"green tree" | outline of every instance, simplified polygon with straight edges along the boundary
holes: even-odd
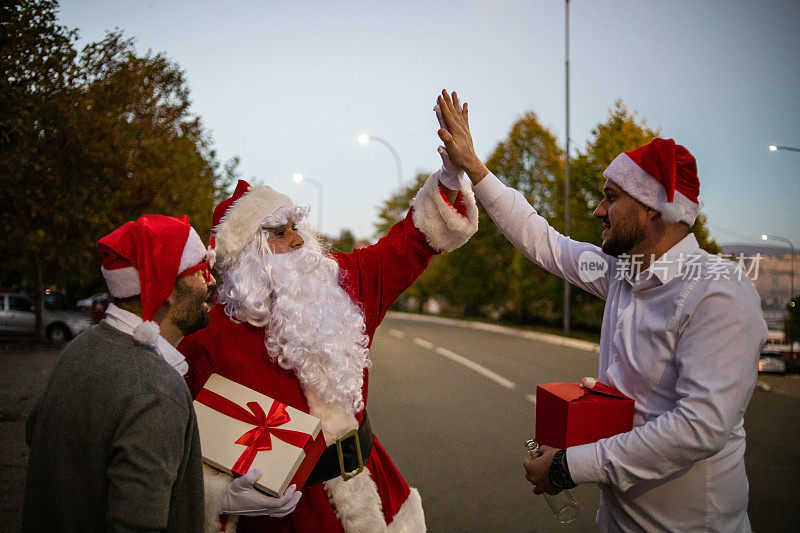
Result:
[[[486,161],[487,167],[504,183],[520,191],[529,203],[558,230],[563,231],[564,209],[564,178],[563,151],[558,145],[554,134],[540,123],[535,113],[528,112],[515,122],[505,140],[500,142]],[[489,228],[493,240],[487,246],[504,251],[502,255],[503,264],[497,264],[497,275],[504,277],[505,287],[502,305],[515,314],[517,322],[526,323],[532,320],[548,323],[554,322],[561,310],[559,299],[561,281],[534,264],[511,246],[487,216],[480,223]]]
[[[4,2],[0,8],[0,65],[5,76],[0,79],[0,166],[0,231],[4,232],[0,244],[0,270],[5,278],[27,275],[29,283],[36,288],[36,330],[42,334],[43,293],[46,276],[44,272],[48,242],[47,234],[54,226],[41,218],[41,212],[48,210],[48,202],[42,200],[46,192],[38,190],[38,183],[55,172],[52,154],[59,141],[58,132],[64,129],[64,116],[71,106],[74,97],[75,57],[74,42],[77,38],[76,32],[56,23],[55,9],[58,3],[52,0],[24,0],[19,2]],[[59,188],[51,188],[47,192],[50,196],[60,193]]]
[[[4,280],[22,281],[34,289],[41,305],[43,285],[65,287],[71,295],[102,286],[96,255],[96,240],[125,222],[150,212],[176,216],[187,214],[200,235],[208,235],[214,203],[236,178],[237,158],[220,166],[199,118],[189,112],[189,90],[182,69],[161,54],[136,54],[133,39],[126,39],[119,33],[109,33],[102,41],[86,46],[80,55],[74,49],[75,32],[55,24],[56,1],[30,0],[2,7],[4,36],[0,44],[0,60],[9,75],[3,82],[0,100],[13,111],[3,117],[0,156],[0,201],[11,208],[0,211],[0,226],[7,237],[0,245],[0,270]]]
[[[344,228],[340,232],[338,237],[331,243],[331,251],[336,252],[349,253],[354,249],[356,242],[355,236],[350,229]]]

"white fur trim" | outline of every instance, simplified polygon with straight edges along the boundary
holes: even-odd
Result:
[[[666,203],[662,205],[661,214],[663,220],[667,222],[680,222],[683,216],[683,209],[681,205],[677,202],[674,201],[670,203]]]
[[[233,477],[203,463],[203,473],[205,497],[205,514],[204,533],[218,533],[223,529],[219,518],[222,513],[222,499],[229,484]],[[227,520],[226,533],[235,533],[238,517],[229,515]]]
[[[118,298],[125,298],[139,295],[141,290],[138,270],[134,267],[128,267],[108,270],[101,266],[101,272],[105,279],[107,285],[112,296]]]
[[[178,273],[181,273],[188,268],[194,266],[207,259],[207,250],[197,232],[191,226],[189,235],[184,246],[178,271]]]
[[[333,507],[346,533],[364,533],[385,532],[387,529],[381,508],[381,501],[374,481],[367,468],[352,478],[346,481],[339,477],[323,482],[324,488]]]
[[[392,521],[387,528],[388,533],[422,533],[426,531],[424,512],[420,495],[417,489],[411,487],[409,496],[395,515]]]
[[[675,206],[666,209],[667,213],[665,218],[665,207],[669,205],[664,187],[660,183],[641,168],[627,155],[627,154],[622,153],[614,159],[604,172],[605,178],[613,182],[633,197],[645,205],[662,213],[662,217],[667,223],[674,220],[666,220],[680,208],[681,216],[673,222],[683,222],[691,226],[694,222],[700,210],[699,204],[690,200],[678,190],[674,191],[673,202]]]
[[[210,246],[209,246],[207,250],[207,255],[210,267],[214,267],[216,260],[216,250]]]
[[[439,170],[430,176],[412,201],[411,205],[414,209],[412,217],[415,226],[424,234],[431,247],[438,251],[451,251],[463,245],[478,230],[478,212],[471,186],[464,182],[461,187],[462,199],[466,208],[466,217],[460,214],[442,198],[439,187]]]
[[[155,345],[160,334],[160,328],[155,322],[149,321],[145,321],[133,328],[133,337],[136,342],[148,346],[155,346]]]
[[[354,429],[359,427],[357,420],[352,412],[347,410],[338,404],[325,404],[312,393],[304,391],[306,396],[309,407],[309,413],[320,420],[327,447],[334,444],[339,437]]]
[[[280,207],[294,205],[291,199],[267,186],[256,185],[251,187],[244,195],[231,205],[214,230],[215,239],[216,259],[218,265],[223,266],[249,243],[260,227],[265,218],[272,214]]]

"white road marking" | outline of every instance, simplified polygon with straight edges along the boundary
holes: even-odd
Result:
[[[413,340],[414,343],[424,348],[428,349],[432,349],[434,348],[434,344],[426,340],[419,338],[415,337]]]
[[[399,319],[434,323],[497,333],[534,340],[581,350],[592,353],[599,353],[599,344],[593,342],[563,337],[558,335],[521,330],[503,326],[474,321],[468,321],[425,315],[421,315],[393,311],[386,314],[387,316]]]
[[[389,334],[395,337],[399,338],[403,338],[407,335],[404,332],[396,329],[389,329]]]
[[[762,381],[757,381],[755,387],[756,388],[764,391],[767,392],[771,391],[772,387],[767,383]]]
[[[536,396],[532,394],[528,394],[530,395],[526,395],[526,399],[535,405],[536,403]]]
[[[438,347],[434,350],[439,354],[472,370],[490,379],[500,385],[508,389],[512,389],[516,387],[514,383],[508,380],[483,366],[443,347]]]

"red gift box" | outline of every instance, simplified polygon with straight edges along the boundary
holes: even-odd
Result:
[[[576,383],[551,383],[537,386],[536,397],[536,440],[541,444],[561,449],[582,444],[591,443],[610,436],[629,431],[633,428],[634,401],[615,389],[598,381],[592,389],[585,388]]]
[[[204,461],[214,467],[234,475],[244,475],[252,466],[262,470],[262,478],[254,485],[258,490],[273,496],[282,496],[288,485],[295,484],[300,491],[326,447],[319,419],[276,400],[214,373],[194,401]]]

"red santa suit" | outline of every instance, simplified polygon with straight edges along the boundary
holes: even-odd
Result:
[[[424,270],[435,253],[456,248],[465,242],[477,229],[477,210],[471,189],[465,185],[456,198],[455,208],[448,203],[439,187],[438,172],[429,178],[412,203],[412,208],[404,219],[393,226],[389,233],[373,245],[350,252],[331,255],[339,265],[339,284],[363,313],[369,343],[391,304]],[[376,438],[369,456],[364,458],[365,470],[345,482],[340,476],[325,482],[307,485],[302,489],[303,495],[293,513],[284,518],[240,516],[236,531],[318,532],[389,531],[425,531],[425,524],[420,496],[415,489],[410,488]],[[267,352],[264,340],[265,328],[231,320],[220,304],[211,310],[209,326],[185,338],[178,347],[190,364],[186,380],[194,397],[212,373],[219,374],[321,419],[326,441],[329,445],[338,438],[361,424],[366,406],[354,415],[315,400],[313,391],[304,391],[293,371],[281,368]],[[362,393],[365,406],[368,398],[368,370],[364,369]],[[206,476],[207,491],[220,490],[208,484],[226,484],[230,477],[210,481]],[[210,512],[216,512],[212,502]]]

